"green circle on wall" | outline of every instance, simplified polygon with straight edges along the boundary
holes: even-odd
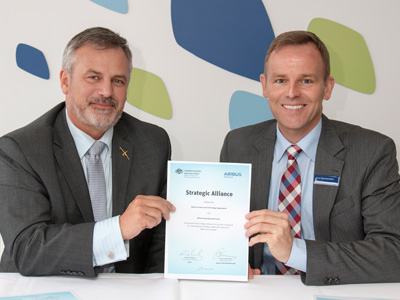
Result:
[[[315,18],[310,23],[308,27],[308,31],[315,33],[326,45],[330,54],[331,74],[337,83],[357,91],[368,94],[374,93],[376,86],[375,73],[370,54],[364,38],[357,32],[350,28],[336,22],[321,18]]]
[[[131,79],[127,93],[127,102],[136,107],[155,116],[165,119],[172,119],[172,109],[170,100],[165,86],[161,78],[154,74],[137,68],[133,68],[131,74]]]

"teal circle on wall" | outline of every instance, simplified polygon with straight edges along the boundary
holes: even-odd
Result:
[[[232,130],[238,128],[258,123],[269,120],[274,119],[274,116],[273,116],[269,106],[268,100],[264,97],[243,91],[237,91],[233,93],[230,101],[229,110],[229,117],[230,127]]]

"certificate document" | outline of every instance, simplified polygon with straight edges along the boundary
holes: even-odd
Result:
[[[250,203],[251,164],[223,163],[204,163],[168,161],[168,176],[167,199],[176,207],[176,211],[172,213],[166,224],[165,278],[217,280],[248,281],[248,239],[245,235],[245,216],[249,211]]]

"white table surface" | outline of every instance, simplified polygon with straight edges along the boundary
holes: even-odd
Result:
[[[281,299],[312,300],[315,295],[348,297],[376,299],[393,299],[400,300],[400,283],[346,285],[332,286],[305,286],[298,276],[258,276],[248,282],[207,281],[167,279],[163,278],[163,274],[146,274],[142,275],[132,274],[101,274],[96,278],[84,278],[64,276],[32,277],[25,277],[15,273],[0,273],[0,297],[61,292],[70,291],[80,300],[103,299],[132,299],[183,300],[188,299],[192,300],[201,299],[211,300],[215,299],[222,300],[227,299],[231,300],[240,299]]]

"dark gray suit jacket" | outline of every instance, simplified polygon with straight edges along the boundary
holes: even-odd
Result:
[[[3,136],[0,140],[0,232],[6,245],[0,264],[0,272],[19,272],[24,275],[55,275],[60,274],[90,276],[96,276],[98,270],[92,265],[92,252],[94,221],[90,198],[84,174],[74,141],[67,126],[63,102],[26,127]],[[138,195],[159,195],[165,198],[167,162],[170,158],[170,142],[167,133],[157,126],[143,122],[124,113],[115,126],[112,143],[113,216],[122,214],[132,200]],[[150,272],[163,272],[165,221],[152,230],[144,230],[141,234],[130,241],[130,255],[128,260],[115,264],[116,271],[137,273]],[[128,152],[129,160],[123,156],[120,147]]]
[[[313,216],[316,241],[307,240],[307,273],[302,273],[303,282],[314,285],[377,282],[400,282],[400,187],[395,145],[391,139],[378,133],[345,123],[329,120],[323,115],[322,120],[322,130],[317,150],[315,166],[315,174],[340,176],[340,186],[313,185]],[[221,161],[251,163],[252,167],[251,211],[268,208],[269,187],[276,135],[276,121],[273,120],[231,131],[226,137],[221,153]],[[254,268],[260,268],[263,260],[263,244],[258,244],[250,248],[249,263]]]

